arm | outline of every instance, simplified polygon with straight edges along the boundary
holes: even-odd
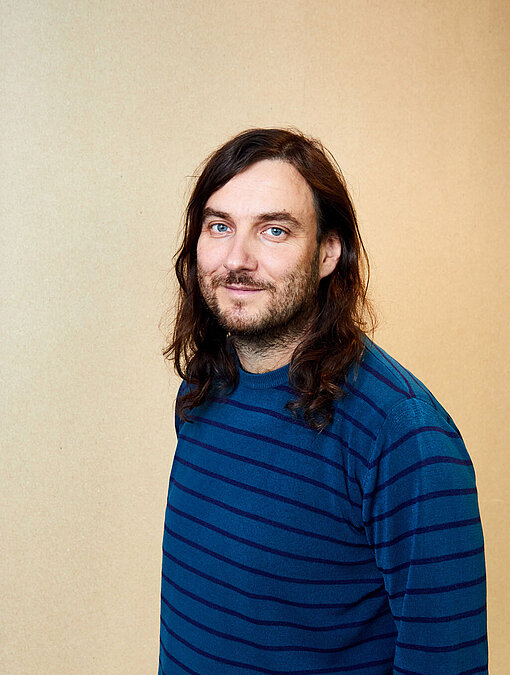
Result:
[[[181,381],[176,397],[174,404],[175,412],[174,416],[175,432],[178,439],[180,428],[182,424],[182,421],[178,415],[176,409],[177,401],[187,390],[187,386],[185,381]]]
[[[374,550],[377,565],[383,575],[391,610],[398,633],[393,673],[455,675],[487,672],[486,597],[484,543],[479,513],[474,469],[458,431],[428,402],[411,399],[400,402],[390,412],[373,447],[370,464],[363,485],[363,519],[368,540]]]

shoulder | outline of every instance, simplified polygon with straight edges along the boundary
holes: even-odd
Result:
[[[179,399],[186,395],[192,390],[192,386],[185,380],[181,380],[176,396],[175,401],[175,430],[178,437],[179,431],[183,421],[178,413],[178,403]]]
[[[371,341],[367,341],[365,351],[356,373],[348,384],[348,395],[345,400],[346,409],[360,427],[360,420],[365,427],[372,432],[370,445],[357,443],[364,458],[365,478],[363,482],[365,495],[370,495],[378,481],[390,485],[400,477],[408,476],[400,486],[407,480],[414,484],[417,475],[428,475],[433,483],[450,482],[470,483],[474,481],[474,472],[471,460],[460,433],[452,418],[426,386],[410,371]]]
[[[363,353],[359,363],[350,371],[346,385],[347,391],[353,400],[357,398],[365,403],[365,410],[359,411],[366,416],[370,408],[376,408],[380,418],[385,418],[389,415],[401,416],[407,410],[412,417],[419,410],[424,410],[437,417],[441,417],[448,423],[452,423],[451,417],[424,383],[392,356],[370,339],[366,338]]]
[[[387,444],[408,434],[412,435],[427,427],[439,427],[450,433],[461,436],[451,417],[427,387],[414,374],[367,337],[361,359],[350,371],[345,384],[346,396],[336,403],[334,425],[348,435],[367,461],[373,456],[380,441],[384,438]]]

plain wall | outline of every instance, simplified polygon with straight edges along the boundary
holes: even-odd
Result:
[[[1,155],[2,327],[5,338],[2,356],[1,577],[1,674],[148,675],[157,671],[161,545],[168,479],[174,447],[173,400],[178,381],[163,363],[160,321],[173,296],[172,260],[190,179],[201,159],[229,136],[249,126],[293,125],[320,138],[340,162],[359,213],[360,225],[372,262],[371,294],[380,315],[376,340],[423,380],[449,411],[462,431],[475,467],[486,546],[491,674],[505,675],[510,657],[508,640],[509,468],[506,439],[508,363],[506,297],[508,278],[509,3],[504,0],[148,0],[2,1],[1,7]]]

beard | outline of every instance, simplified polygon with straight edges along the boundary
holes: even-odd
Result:
[[[319,274],[319,247],[317,247],[312,260],[303,262],[281,278],[277,285],[255,278],[244,272],[228,271],[225,275],[209,278],[198,267],[198,282],[205,303],[220,325],[234,340],[254,349],[267,349],[277,345],[281,347],[302,336],[317,310],[317,298],[320,279]],[[221,305],[218,296],[218,289],[227,285],[239,285],[261,289],[266,297],[263,306],[256,310],[250,308],[250,300],[237,299]]]

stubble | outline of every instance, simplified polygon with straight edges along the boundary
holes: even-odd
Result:
[[[203,299],[220,325],[232,338],[235,345],[240,348],[255,353],[284,349],[302,337],[315,314],[317,309],[317,296],[319,281],[319,247],[317,247],[312,260],[304,262],[282,278],[277,286],[268,282],[254,278],[245,273],[228,272],[224,275],[210,279],[198,267],[198,280]],[[236,300],[226,308],[222,308],[218,299],[218,289],[222,286],[236,284],[261,289],[269,296],[262,309],[254,313],[249,311],[249,300]]]

